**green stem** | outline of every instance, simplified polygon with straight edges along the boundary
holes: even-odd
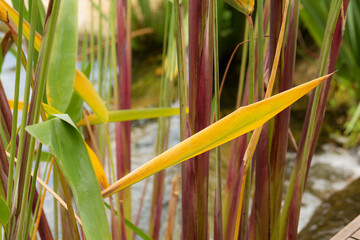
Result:
[[[94,8],[92,4],[91,8],[90,25],[90,46],[91,52],[90,56],[91,66],[91,80],[93,84],[95,81],[94,65],[95,61],[95,54],[94,49],[95,45],[94,40]]]
[[[102,63],[102,41],[102,12],[100,7],[96,10],[98,10],[99,16],[99,23],[98,27],[99,27],[98,31],[97,40],[97,55],[98,73],[98,83],[100,96],[104,96],[102,95],[103,81],[102,72],[103,68]],[[99,6],[101,6],[101,0],[99,0]]]
[[[32,68],[34,52],[35,48],[34,48],[36,25],[37,19],[37,15],[38,1],[32,1],[32,6],[30,26],[30,35],[29,42],[28,59],[26,69],[25,91],[24,98],[23,109],[26,109],[29,103],[30,86],[32,78]],[[16,166],[16,170],[15,175],[17,181],[20,170],[21,162],[23,157],[22,156],[25,139],[25,129],[28,111],[22,111],[22,120],[20,130],[20,137],[18,151],[18,162]],[[27,236],[27,233],[23,232],[24,223],[26,210],[26,206],[28,201],[27,195],[28,191],[28,185],[24,184],[22,201],[21,204],[20,220],[19,227],[18,231],[16,235],[16,239],[21,239]],[[32,158],[32,152],[28,155],[31,156],[31,160],[27,164],[26,170],[25,181],[30,178]]]
[[[36,180],[39,166],[41,153],[42,148],[42,144],[40,143],[38,148],[36,161],[35,163],[31,185],[30,193],[29,202],[26,215],[26,219],[25,224],[26,224],[25,229],[25,233],[27,233],[29,229],[31,212],[34,195],[36,187]]]
[[[248,51],[248,44],[244,42],[243,47],[241,61],[240,73],[239,80],[239,84],[237,98],[236,105],[236,109],[240,107],[243,95],[245,79],[246,67],[246,62]],[[245,21],[244,40],[245,41],[246,41],[249,33],[249,26]]]
[[[307,160],[309,157],[310,145],[314,136],[317,109],[320,96],[321,85],[316,88],[312,107],[311,112],[309,124],[307,131],[306,138],[304,146],[304,150],[292,173],[289,184],[284,203],[283,210],[281,214],[280,223],[280,239],[285,239],[287,224],[288,217],[291,206],[292,200],[296,187],[298,176],[300,170],[299,191],[298,189],[299,194],[302,194],[303,185],[306,175],[306,170]],[[320,65],[319,76],[324,75],[326,66],[327,65],[329,52],[337,20],[342,4],[342,0],[333,0],[330,8],[329,15],[329,19],[326,28],[324,39],[324,44],[322,47],[320,57],[321,64]]]
[[[214,30],[213,32],[214,44],[214,87],[215,109],[215,121],[218,121],[220,117],[220,108],[219,85],[219,59],[218,52],[219,54],[218,45],[218,23],[217,0],[214,0],[209,3],[212,9],[212,16],[213,20],[212,22]],[[222,214],[222,194],[221,187],[222,189],[221,178],[221,158],[220,147],[216,147],[215,152],[216,150],[216,157],[215,162],[216,160],[216,205],[215,209],[217,218],[216,221],[217,226],[213,226],[218,230],[214,235],[216,234],[218,240],[222,239],[223,234],[223,230],[222,225],[223,225]]]
[[[257,12],[258,32],[258,39],[257,43],[258,55],[257,63],[258,62],[257,66],[257,70],[258,90],[258,102],[261,98],[262,100],[263,86],[263,37],[263,0],[258,0],[257,3]]]
[[[186,95],[185,91],[186,87],[186,82],[185,78],[186,74],[185,63],[185,57],[183,35],[183,30],[181,24],[180,13],[179,0],[175,0],[174,3],[175,25],[175,29],[181,29],[176,31],[175,32],[176,38],[176,42],[178,69],[179,69],[178,74],[179,87],[180,103],[180,139],[181,141],[185,139],[186,137],[186,105],[187,107],[186,100]]]
[[[248,104],[250,104],[254,103],[254,94],[255,86],[254,88],[255,74],[255,45],[254,32],[254,28],[252,19],[250,15],[248,15],[249,29],[249,82],[248,87],[249,85],[249,93]]]
[[[42,54],[43,56],[42,61],[38,63],[37,71],[40,71],[38,82],[39,83],[36,96],[36,100],[33,123],[34,124],[38,123],[40,115],[40,109],[45,86],[47,73],[53,42],[57,20],[59,12],[60,1],[55,1],[53,6],[49,24],[44,31],[47,31],[43,40],[40,51],[40,60]],[[32,153],[34,152],[35,144],[35,138],[31,137],[30,141],[28,159],[26,168],[25,179],[23,190],[23,200],[21,206],[22,210],[20,216],[19,230],[16,239],[20,239],[21,235],[26,233],[22,231],[24,225],[26,204],[30,178],[32,159]],[[30,42],[34,40],[35,32],[31,32],[30,37],[29,51],[29,55],[33,53],[34,44]],[[27,76],[27,81],[25,82],[30,82],[32,72],[30,67],[27,71],[27,75],[29,72],[30,77]],[[36,16],[35,12],[31,17],[32,18],[31,23],[36,22]],[[33,1],[33,6],[32,10],[36,10],[37,6],[37,1]],[[28,65],[32,63],[31,58],[28,59]],[[32,27],[36,25],[31,24]],[[30,28],[34,31],[36,29]],[[28,103],[24,104],[26,107]]]
[[[8,183],[7,192],[7,204],[11,210],[11,201],[13,184],[14,164],[16,146],[17,128],[18,109],[19,95],[20,76],[21,68],[22,44],[23,20],[24,4],[24,0],[19,0],[19,19],[18,32],[17,43],[16,66],[15,87],[14,96],[13,119],[12,119],[11,142],[10,156],[9,163]],[[9,223],[7,226],[7,232],[8,230],[10,225]]]

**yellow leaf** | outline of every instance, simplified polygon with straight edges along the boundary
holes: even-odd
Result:
[[[3,0],[0,0],[0,2],[2,5],[6,10],[11,19],[13,20],[16,25],[17,26],[18,26],[19,18],[17,11],[15,10],[8,4]],[[23,22],[23,33],[26,38],[29,39],[30,33],[30,26],[28,22],[24,21]],[[36,31],[35,41],[34,45],[37,50],[39,51],[41,43],[41,37]]]
[[[90,82],[84,74],[80,70],[76,69],[76,73],[74,83],[74,89],[80,96],[91,108],[99,117],[103,122],[107,122],[108,118],[108,111],[106,105]],[[18,26],[19,19],[18,14],[14,9],[3,0],[0,0],[1,5],[0,8],[0,16],[1,18],[2,7],[4,7],[13,21]],[[24,36],[29,40],[30,30],[30,26],[24,19],[23,32]],[[35,41],[34,48],[39,52],[42,38],[37,32],[35,37]]]
[[[96,155],[93,151],[88,145],[89,144],[85,143],[91,162],[95,172],[95,174],[99,182],[104,189],[105,189],[110,186],[109,185],[108,181],[103,168],[99,160]]]
[[[9,21],[8,14],[6,10],[2,4],[0,2],[0,20],[6,23],[10,22]]]
[[[164,152],[127,175],[117,181],[102,192],[103,197],[109,196],[120,190],[125,188],[159,171],[184,161],[209,150],[225,143],[250,131],[260,126],[300,98],[319,84],[331,75],[324,76],[266,99],[238,109],[232,113],[187,139],[168,150]]]
[[[76,72],[74,84],[74,89],[80,97],[86,101],[86,102],[91,108],[98,116],[104,123],[108,122],[108,111],[103,101],[93,86],[87,78],[82,72],[77,69]]]

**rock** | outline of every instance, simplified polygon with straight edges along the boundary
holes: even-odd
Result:
[[[360,211],[360,178],[359,178],[350,184],[344,189],[340,191],[333,194],[319,206],[308,223],[300,233],[298,237],[299,240],[328,240],[359,215]]]

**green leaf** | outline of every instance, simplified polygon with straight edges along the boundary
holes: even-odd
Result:
[[[103,200],[100,193],[100,188],[91,163],[85,143],[81,135],[68,115],[64,114],[54,115],[56,118],[34,125],[26,127],[27,132],[44,144],[49,147],[50,151],[55,155],[56,160],[68,183],[73,193],[75,201],[78,207],[80,214],[86,239],[92,240],[105,239],[111,239],[110,229],[108,223]]]
[[[145,119],[155,118],[162,117],[167,117],[175,115],[179,115],[179,108],[149,108],[147,109],[134,109],[124,110],[108,111],[109,115],[108,122],[132,121],[134,120]],[[92,114],[88,116],[89,123],[92,125],[97,124],[101,124],[103,123],[101,119],[96,114]],[[83,119],[76,124],[79,126],[87,125],[85,119]]]
[[[7,205],[6,204],[6,203],[2,197],[0,197],[0,224],[4,224],[3,225],[7,224],[10,218],[10,211]]]
[[[82,117],[83,101],[80,97],[76,92],[73,92],[70,103],[65,112],[65,113],[69,114],[69,115],[74,122],[78,122]]]
[[[64,112],[69,104],[71,99],[74,82],[76,68],[78,35],[77,31],[78,7],[78,0],[62,0],[55,35],[49,67],[47,83],[47,97],[49,105],[62,112]]]
[[[125,224],[139,236],[143,239],[146,240],[151,240],[153,239],[146,234],[140,229],[130,221],[125,218],[124,217]]]

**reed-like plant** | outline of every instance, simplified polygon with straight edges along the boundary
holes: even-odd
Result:
[[[0,84],[0,182],[0,207],[1,239],[133,239],[136,234],[143,239],[160,239],[166,233],[161,231],[164,195],[169,194],[165,192],[165,169],[181,162],[181,187],[180,191],[178,176],[174,178],[170,201],[166,239],[259,239],[296,239],[302,196],[324,116],[329,89],[342,39],[349,0],[332,0],[327,15],[327,22],[322,39],[317,78],[298,86],[294,85],[300,5],[300,0],[225,0],[243,15],[246,27],[236,27],[239,35],[244,37],[237,99],[233,99],[235,111],[220,119],[221,88],[219,81],[222,65],[229,64],[222,79],[225,81],[230,64],[220,61],[220,17],[218,0],[164,1],[160,3],[164,25],[162,30],[156,29],[156,33],[164,32],[159,103],[157,108],[135,109],[131,108],[131,94],[132,72],[138,69],[132,62],[132,14],[141,9],[144,18],[155,22],[150,1],[142,0],[137,10],[130,0],[109,1],[109,9],[103,10],[101,1],[88,0],[91,4],[90,49],[85,31],[81,59],[81,70],[76,68],[78,60],[78,0],[50,0],[46,11],[40,0],[30,1],[27,9],[24,0],[13,1],[13,8],[5,0],[0,0],[0,18],[8,27],[1,43],[2,62],[10,51],[16,55],[16,66],[14,99],[8,99]],[[155,146],[155,157],[131,172],[131,120],[158,118],[158,133]],[[133,206],[130,186],[155,174],[148,231],[137,228],[142,206]],[[299,144],[293,140],[289,126],[292,103],[312,91]],[[297,155],[288,186],[284,187],[286,155],[290,139],[297,150]],[[180,115],[179,129],[181,142],[168,150],[169,130],[169,116]],[[54,197],[55,223],[48,223],[43,205],[46,192]],[[173,233],[178,194],[181,193],[181,233]],[[25,91],[19,92],[21,65],[26,69]],[[220,154],[220,145],[232,141],[229,156]],[[49,166],[45,171],[43,180],[38,173],[42,158]],[[112,154],[110,130],[115,129],[116,154]],[[216,192],[209,191],[209,180],[212,176],[216,178]],[[228,167],[224,185],[221,176],[222,162]],[[171,108],[174,94],[178,96],[179,108]],[[211,175],[209,169],[213,163],[216,167],[216,176]],[[51,173],[54,179],[53,189],[47,184]],[[214,160],[209,157],[211,149],[216,149]],[[94,26],[98,20],[98,32],[95,38]],[[213,221],[210,212],[209,206],[214,206]],[[135,220],[132,213],[138,207],[138,213]],[[21,109],[21,124],[16,123]],[[214,199],[215,204],[209,204],[209,199]],[[177,85],[177,91],[171,89]]]

